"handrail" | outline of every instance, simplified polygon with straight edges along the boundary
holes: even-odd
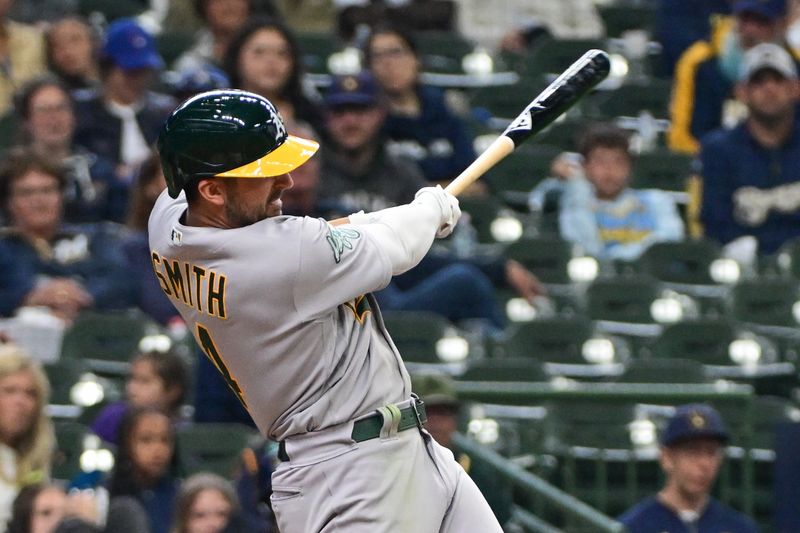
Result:
[[[477,458],[489,465],[501,475],[527,491],[545,500],[559,510],[567,512],[595,527],[598,533],[623,533],[627,530],[622,524],[601,513],[588,505],[539,477],[517,466],[499,454],[460,433],[453,434],[453,442],[463,451],[472,457]]]

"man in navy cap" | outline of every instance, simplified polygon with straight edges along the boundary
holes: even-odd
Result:
[[[101,85],[96,89],[87,89],[76,93],[78,123],[75,138],[78,143],[115,164],[118,179],[126,182],[132,179],[141,163],[148,158],[162,124],[177,103],[171,97],[156,93],[150,90],[164,64],[152,36],[133,19],[118,19],[108,26],[100,55],[100,67]]]
[[[660,463],[666,477],[666,483],[658,494],[641,502],[621,516],[619,520],[628,527],[628,533],[756,533],[756,527],[750,519],[725,506],[709,495],[718,474],[724,455],[726,445],[730,437],[718,412],[707,404],[690,404],[678,407],[661,436],[661,450]]]

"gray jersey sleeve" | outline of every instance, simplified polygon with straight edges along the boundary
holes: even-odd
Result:
[[[295,307],[301,315],[311,317],[328,312],[333,308],[364,294],[384,288],[391,280],[392,266],[385,253],[371,236],[351,225],[333,227],[324,220],[305,217],[294,221],[301,225],[299,233],[296,282],[294,286]]]

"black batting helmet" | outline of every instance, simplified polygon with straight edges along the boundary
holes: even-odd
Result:
[[[192,181],[210,177],[263,178],[283,175],[301,165],[317,151],[319,143],[288,135],[280,115],[269,100],[253,93],[237,90],[216,90],[199,94],[185,101],[167,119],[159,135],[157,145],[170,196],[177,197],[182,189]]]

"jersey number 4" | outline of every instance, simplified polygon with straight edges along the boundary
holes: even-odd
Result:
[[[209,331],[202,324],[196,323],[197,333],[197,337],[201,347],[206,355],[212,362],[223,377],[230,388],[234,393],[245,408],[246,410],[248,407],[243,395],[241,388],[236,380],[229,371],[220,354],[213,340]]]

